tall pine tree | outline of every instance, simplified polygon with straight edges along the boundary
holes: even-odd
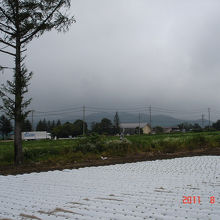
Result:
[[[118,112],[116,112],[114,118],[114,134],[119,134],[120,132],[120,122]]]
[[[7,85],[3,86],[0,93],[3,102],[3,106],[1,106],[10,117],[14,119],[15,123],[14,156],[15,164],[21,164],[23,160],[22,143],[21,133],[22,127],[22,123],[29,112],[24,110],[30,103],[30,99],[24,101],[24,96],[28,91],[28,87],[32,74],[28,72],[24,65],[24,60],[25,56],[23,54],[26,50],[27,44],[33,39],[40,36],[44,33],[53,29],[57,29],[59,31],[67,31],[70,25],[74,22],[74,18],[67,15],[70,5],[71,0],[0,0],[0,43],[1,45],[0,52],[11,56],[15,59],[15,64],[13,80],[7,82]]]

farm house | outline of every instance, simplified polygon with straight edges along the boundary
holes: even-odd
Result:
[[[137,127],[138,129],[140,124],[140,128],[143,130],[143,134],[147,134],[151,133],[151,128],[149,124],[145,123],[121,123],[120,126],[121,129],[124,134],[128,134],[132,135],[136,133],[136,131],[135,133]]]

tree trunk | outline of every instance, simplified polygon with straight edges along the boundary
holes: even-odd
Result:
[[[21,130],[21,124],[19,120],[15,120],[15,128],[14,145],[14,159],[15,165],[18,165],[22,163],[23,161],[22,143]]]
[[[16,11],[17,18],[16,21],[16,27],[17,31],[16,38],[16,48],[15,67],[15,88],[16,92],[15,97],[15,124],[14,149],[14,161],[17,166],[23,162],[22,141],[21,131],[22,129],[22,114],[21,110],[22,98],[21,92],[22,86],[21,64],[21,40],[20,36],[19,19],[19,3],[17,0]]]
[[[21,104],[22,100],[21,93],[21,64],[20,39],[17,39],[16,44],[17,44],[16,49],[16,60],[15,79],[16,85],[15,104],[15,129],[14,148],[14,161],[17,166],[23,162],[22,141],[21,131],[22,123]]]

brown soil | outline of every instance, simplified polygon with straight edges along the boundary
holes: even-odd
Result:
[[[112,157],[105,160],[99,159],[94,159],[94,160],[72,163],[42,163],[26,164],[18,166],[1,166],[0,169],[0,175],[12,175],[28,173],[37,172],[41,172],[55,170],[71,169],[75,169],[84,167],[97,166],[111,165],[118,164],[128,163],[144,161],[148,161],[164,159],[169,159],[183,157],[202,156],[209,155],[216,156],[220,156],[220,148],[214,148],[212,149],[208,148],[204,148],[199,150],[180,152],[170,153],[153,155],[152,153],[142,153],[130,155],[123,157]]]

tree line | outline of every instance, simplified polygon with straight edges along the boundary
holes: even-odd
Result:
[[[8,118],[4,115],[3,114],[0,118],[0,132],[2,136],[2,139],[6,139],[4,138],[8,137],[9,133],[11,133],[13,131],[13,127],[10,119]],[[22,127],[22,132],[28,131],[32,131],[32,125],[30,121],[28,120],[23,120],[21,127]]]
[[[120,122],[119,117],[116,111],[113,122],[109,118],[104,118],[99,122],[93,122],[89,130],[87,123],[79,119],[72,123],[70,122],[66,122],[62,124],[60,120],[55,121],[55,120],[50,121],[45,119],[39,121],[36,126],[36,131],[46,131],[52,134],[52,137],[62,138],[75,137],[83,134],[83,125],[84,123],[85,134],[93,133],[109,135],[113,135],[120,134],[121,129],[120,128]],[[198,124],[183,123],[178,125],[179,129],[181,130],[198,132],[202,131],[215,130],[220,131],[220,120],[218,120],[210,126],[203,128]],[[11,121],[5,115],[1,115],[0,120],[0,132],[3,139],[7,138],[9,133],[13,132],[13,127]],[[32,123],[28,120],[23,120],[22,125],[22,132],[26,132],[33,131]],[[158,126],[153,129],[158,133],[162,133],[164,128]]]
[[[91,129],[89,129],[87,123],[82,120],[79,119],[72,123],[66,121],[63,125],[59,119],[57,122],[53,121],[40,120],[37,125],[36,128],[37,131],[46,131],[52,134],[53,137],[61,138],[65,138],[78,136],[83,134],[83,126],[84,128],[85,134],[92,133],[111,135],[119,134],[120,132],[120,123],[119,119],[118,112],[116,112],[114,118],[114,119],[113,123],[110,119],[104,118],[99,122],[93,122],[91,126]]]
[[[99,134],[109,134],[113,135],[121,133],[120,132],[120,122],[118,114],[118,112],[117,111],[114,117],[113,124],[112,121],[106,118],[103,118],[100,123],[93,122],[91,126],[91,131]]]
[[[52,134],[53,137],[62,138],[67,138],[71,136],[73,137],[78,136],[83,134],[83,126],[86,134],[92,132],[100,134],[114,135],[120,133],[120,123],[118,114],[117,111],[114,117],[114,121],[112,124],[112,121],[106,118],[104,118],[99,122],[93,122],[90,130],[88,127],[87,123],[79,119],[77,119],[74,123],[66,122],[62,124],[60,120],[55,121],[55,120],[52,121],[44,119],[39,121],[36,126],[36,131],[47,131],[47,132]],[[3,139],[11,132],[13,131],[13,127],[10,120],[4,115],[3,114],[0,118],[0,131],[2,135]],[[29,132],[34,130],[30,121],[27,119],[28,120],[23,120],[21,128],[22,132]]]

